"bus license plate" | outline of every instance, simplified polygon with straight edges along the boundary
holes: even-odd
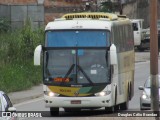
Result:
[[[73,100],[72,99],[71,104],[81,104],[81,100]]]

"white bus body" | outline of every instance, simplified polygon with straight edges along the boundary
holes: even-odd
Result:
[[[132,25],[129,19],[125,18],[121,19],[117,17],[113,14],[101,13],[74,13],[65,16],[61,19],[56,20],[47,24],[45,29],[46,33],[45,47],[44,45],[41,50],[39,45],[35,52],[35,56],[42,50],[43,54],[43,65],[44,71],[43,80],[44,84],[43,87],[44,95],[46,106],[50,108],[51,115],[57,115],[59,112],[59,108],[64,108],[66,112],[75,108],[82,109],[91,108],[89,109],[104,107],[106,111],[115,111],[120,108],[122,110],[128,109],[128,104],[129,100],[133,97],[134,91],[133,92],[134,84],[134,49]],[[39,62],[36,57],[35,58],[35,65],[37,65],[41,62],[38,56]],[[84,18],[85,15],[91,17],[87,18]],[[63,72],[67,74],[62,77]],[[106,17],[107,14],[108,18],[100,18],[102,17]],[[74,41],[72,42],[66,42],[68,41]],[[99,18],[100,14],[102,16]]]

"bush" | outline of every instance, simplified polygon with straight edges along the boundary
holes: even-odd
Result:
[[[12,64],[8,64],[5,66],[0,70],[0,86],[1,90],[2,90],[8,93],[9,92],[18,91],[26,89],[38,84],[42,82],[41,68],[40,67],[38,68],[33,66],[32,62],[28,62],[28,64],[22,65],[24,64],[14,63],[16,64],[10,63]]]
[[[21,43],[20,49],[23,51],[20,51],[21,57],[23,61],[27,59],[28,57],[32,57],[33,56],[33,52],[35,48],[37,45],[38,44],[42,44],[42,40],[43,38],[42,34],[43,30],[42,29],[36,30],[36,31],[32,29],[31,23],[30,19],[27,19],[25,23],[24,27],[21,31],[21,37],[20,35]]]
[[[9,31],[11,27],[10,28],[10,24],[8,20],[4,18],[0,18],[0,32],[5,32]]]
[[[31,26],[31,23],[28,19],[25,23],[24,27],[20,30],[15,31],[13,32],[1,33],[0,36],[0,52],[3,54],[0,54],[0,57],[4,59],[2,59],[0,60],[2,63],[16,62],[16,61],[21,62],[27,62],[29,58],[30,59],[34,57],[33,56],[34,50],[36,46],[43,43],[44,35],[43,29],[42,28],[35,30],[33,30]]]
[[[15,31],[11,32],[9,31],[0,33],[0,65],[1,63],[0,70],[0,87],[2,91],[9,92],[17,91],[21,90],[26,89],[34,85],[41,83],[42,79],[42,72],[41,67],[34,67],[33,62],[33,56],[34,50],[36,46],[43,43],[44,36],[43,32],[44,33],[42,28],[34,30],[32,28],[30,20],[26,20],[24,27],[20,30]]]

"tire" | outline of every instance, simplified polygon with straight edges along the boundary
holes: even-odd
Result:
[[[114,112],[118,111],[119,109],[119,105],[116,105],[117,101],[117,88],[116,86],[115,93],[115,101]]]
[[[82,110],[79,108],[64,108],[65,112],[80,112]]]
[[[140,109],[141,111],[145,110],[147,110],[142,107],[142,105],[141,98],[140,100]]]
[[[117,86],[115,89],[115,95],[114,106],[112,107],[105,107],[105,111],[108,113],[112,113],[118,111],[119,109],[119,105],[116,105],[117,99]]]
[[[51,116],[58,116],[59,114],[59,108],[56,108],[52,107],[51,106],[50,111]]]
[[[140,52],[144,52],[146,50],[143,48],[138,47],[138,49]]]
[[[114,108],[114,112],[118,111],[119,109],[119,105],[115,105]]]
[[[106,114],[107,113],[113,113],[113,107],[105,107]]]
[[[142,47],[144,45],[142,44],[146,44],[142,42],[141,43],[138,47],[137,45],[137,49],[141,52],[142,52],[146,49]]]
[[[129,96],[129,100],[133,99],[132,98],[132,94],[131,96],[132,92],[131,86],[132,84],[130,82],[129,86],[129,90],[128,94],[129,92],[128,98]]]
[[[120,104],[120,110],[128,110],[129,105],[129,101],[127,101],[125,102]]]
[[[128,110],[129,107],[129,90],[128,90],[127,99],[126,102],[120,104],[120,110]],[[128,88],[129,89],[129,88]]]

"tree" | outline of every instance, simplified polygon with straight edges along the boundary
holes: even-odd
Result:
[[[111,0],[106,1],[108,2],[102,2],[100,7],[100,11],[103,12],[112,12],[113,11],[112,4]]]
[[[113,2],[115,3],[111,2],[111,0],[109,0],[105,2],[102,2],[100,8],[100,12],[112,12],[112,13],[120,10],[118,10],[119,8],[119,7],[118,3]]]

